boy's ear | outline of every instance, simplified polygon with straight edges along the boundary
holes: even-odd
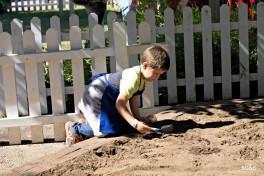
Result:
[[[148,66],[148,63],[147,62],[143,62],[142,65],[145,70]]]

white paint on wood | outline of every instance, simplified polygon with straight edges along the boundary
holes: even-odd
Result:
[[[32,139],[31,133],[31,129],[30,126],[21,126],[20,129],[21,141],[24,141],[22,140],[27,141],[31,141]]]
[[[109,41],[109,47],[114,47],[113,31],[113,23],[116,18],[117,20],[117,15],[113,12],[109,12],[107,16],[108,32],[107,34],[109,35],[107,36]],[[110,72],[112,72],[112,73],[116,71],[116,60],[114,56],[110,56]]]
[[[58,37],[57,35],[59,43],[60,45],[61,41],[61,31],[60,18],[57,16],[52,16],[50,20],[50,27],[56,30],[58,34]]]
[[[3,26],[1,20],[0,23],[0,35],[3,31]]]
[[[146,10],[145,16],[146,22],[150,25],[151,35],[151,39],[150,43],[156,43],[156,35],[157,35],[156,31],[155,14],[153,10],[148,10],[150,9]],[[154,90],[154,104],[157,105],[159,104],[159,95],[158,84],[158,80],[156,80],[152,82]]]
[[[137,43],[137,28],[136,19],[136,15],[134,11],[129,11],[128,15],[127,16],[127,25],[128,41],[128,45],[136,45]],[[139,65],[138,57],[137,53],[136,55],[129,55],[129,64],[130,68],[132,66]]]
[[[65,135],[66,137],[65,128],[65,123],[55,123],[54,126],[54,138],[56,142],[59,141],[65,141]]]
[[[232,78],[231,71],[231,52],[230,33],[230,25],[229,6],[227,5],[222,5],[220,8],[220,12],[221,40],[221,62],[222,82],[222,98],[225,99],[231,99],[232,97],[232,83],[231,76]]]
[[[114,22],[113,27],[114,45],[114,51],[116,59],[116,71],[119,71],[129,67],[129,61],[127,49],[127,31],[126,27],[124,23]]]
[[[153,82],[147,82],[145,86],[145,90],[142,95],[142,101],[143,107],[153,107],[154,105],[154,86]],[[143,22],[139,24],[139,36],[140,44],[151,43],[151,30],[150,26],[147,22]]]
[[[94,46],[93,42],[95,42],[92,40],[93,34],[93,30],[94,26],[98,24],[98,17],[96,13],[91,13],[88,15],[89,29],[89,35],[90,43],[90,47]]]
[[[240,83],[240,97],[243,98],[248,98],[249,96],[249,52],[248,29],[248,10],[247,5],[243,4],[239,5],[239,56],[240,76],[241,76]]]
[[[15,73],[15,69],[14,64],[5,64],[1,66],[2,72],[2,81],[1,88],[4,94],[4,97],[2,94],[1,99],[1,102],[5,104],[4,107],[6,114],[7,118],[11,118],[18,117],[17,97],[16,90]],[[3,54],[8,54],[12,53],[12,45],[11,38],[10,34],[4,32],[0,34],[0,41],[4,41],[5,42],[0,42],[0,50],[2,53]]]
[[[69,22],[70,28],[73,26],[79,26],[79,16],[75,14],[71,14],[69,18]]]
[[[165,23],[164,27],[165,33],[165,41],[169,48],[168,49],[168,53],[170,57],[170,68],[167,73],[167,87],[166,85],[168,92],[168,103],[170,104],[179,102],[178,101],[177,90],[177,86],[176,59],[176,55],[175,46],[176,48],[175,41],[175,32],[174,26],[175,28],[174,19],[174,13],[172,9],[171,8],[167,8],[164,13],[165,19]]]
[[[9,138],[8,133],[8,128],[0,128],[0,142],[8,142],[9,141],[8,136]]]
[[[15,66],[16,80],[16,87],[17,91],[18,103],[19,114],[24,115],[28,115],[28,108],[27,95],[26,84],[25,71],[25,67],[24,63],[20,64],[16,64]],[[22,41],[23,29],[23,22],[17,19],[13,19],[11,23],[11,29],[12,35],[11,37],[12,39],[13,53],[18,54],[24,54]]]
[[[212,44],[212,37],[211,18],[211,10],[209,6],[204,6],[202,9],[202,37],[203,45],[202,43],[203,49],[203,67],[204,87],[204,99],[207,100],[213,100],[214,98],[214,92],[213,73],[213,63]]]
[[[196,101],[196,97],[195,80],[195,76],[194,57],[194,52],[193,33],[193,26],[192,13],[192,9],[189,7],[184,7],[183,10],[183,18],[184,38],[184,44],[185,64],[185,77],[186,83],[186,101],[188,102],[192,102]]]
[[[21,138],[20,127],[10,127],[8,128],[9,144],[13,145],[11,144],[21,144]]]
[[[83,59],[79,57],[74,57],[76,58],[72,59],[72,69],[73,81],[74,97],[74,101],[75,111],[77,114],[78,110],[78,103],[80,100],[84,91],[84,74]],[[77,26],[73,26],[70,30],[70,39],[71,49],[74,50],[81,49],[82,47],[81,35],[81,31],[79,27]]]
[[[54,128],[54,124],[46,124],[48,125],[43,125],[43,135],[44,139],[55,139]]]
[[[48,62],[49,66],[49,72],[50,82],[51,94],[52,106],[52,110],[53,114],[61,114],[65,112],[65,106],[64,85],[63,68],[63,64],[62,60],[57,59],[53,59]],[[49,29],[46,34],[47,38],[47,45],[48,51],[58,51],[59,49],[58,32],[54,29]]]
[[[29,60],[26,62],[25,63],[26,79],[27,83],[28,99],[29,105],[29,112],[30,116],[34,116],[39,115],[41,114],[41,110],[40,97],[38,79],[38,66],[36,62],[33,61],[35,60]],[[35,41],[34,37],[34,33],[31,31],[26,31],[23,36],[23,44],[25,53],[31,53],[35,51],[36,51]]]
[[[92,34],[91,43],[92,43],[91,48],[93,49],[97,48],[101,48],[105,47],[105,41],[104,30],[102,26],[100,25],[95,25],[92,30]],[[93,75],[100,73],[105,73],[107,72],[106,63],[106,58],[104,57],[95,57],[93,58],[92,59],[92,63],[91,68],[92,66],[92,71]]]
[[[257,39],[258,65],[258,96],[264,96],[264,3],[262,2],[257,4],[257,35],[258,39]]]
[[[47,105],[47,101],[46,88],[45,81],[44,66],[44,62],[39,62],[37,63],[38,71],[38,79],[40,98],[41,110],[42,114],[46,114],[48,112]],[[34,16],[31,20],[31,31],[34,33],[35,39],[36,53],[38,53],[42,52],[42,39],[41,26],[41,22],[39,18],[35,17]],[[34,60],[36,59],[35,57]]]
[[[42,143],[44,140],[43,132],[43,128],[42,125],[32,125],[31,127],[31,131],[32,143]]]

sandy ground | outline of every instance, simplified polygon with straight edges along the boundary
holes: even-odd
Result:
[[[22,165],[31,161],[35,160],[48,154],[56,152],[66,147],[61,141],[60,143],[53,143],[37,144],[17,145],[4,146],[0,146],[0,175],[2,176],[7,175],[10,171],[10,170],[14,168]]]
[[[195,175],[199,176],[214,175],[254,175],[259,176],[264,175],[264,99],[258,99],[254,100],[239,100],[192,104],[176,106],[170,110],[164,111],[156,115],[159,122],[155,122],[154,126],[160,126],[168,124],[173,124],[174,130],[172,134],[154,135],[132,135],[120,137],[99,147],[87,150],[74,158],[56,165],[52,168],[41,173],[38,175],[111,175],[115,176],[122,175],[175,175],[179,176],[184,175]]]

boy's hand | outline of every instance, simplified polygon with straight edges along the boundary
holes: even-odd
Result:
[[[157,129],[148,126],[148,125],[141,121],[138,121],[138,122],[135,128],[138,130],[136,131],[140,131],[138,132],[143,133],[153,132]]]

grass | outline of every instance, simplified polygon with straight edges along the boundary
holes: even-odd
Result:
[[[11,12],[3,14],[0,14],[0,21],[2,22],[3,26],[3,31],[5,32],[9,32],[10,34],[11,28],[10,24],[14,18],[21,19],[19,20],[23,21],[23,25],[24,31],[30,29],[30,22],[33,17],[37,17],[40,18],[41,22],[42,29],[41,30],[44,35],[50,26],[50,18],[55,15],[59,16],[59,12],[57,11],[51,10],[49,11],[35,11],[15,12]],[[88,16],[85,9],[78,9],[74,11],[79,16],[80,28],[84,31],[88,29]],[[69,30],[69,21],[70,11],[68,10],[63,10],[63,16],[59,19],[61,19],[61,31],[64,32],[68,32]]]

